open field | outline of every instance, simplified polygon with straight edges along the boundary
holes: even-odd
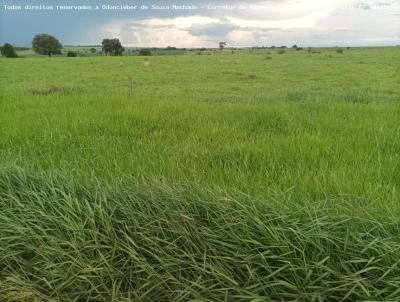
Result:
[[[313,54],[289,50],[282,56],[271,50],[203,55],[136,57],[29,57],[15,60],[0,58],[0,300],[11,301],[69,301],[398,301],[400,297],[400,84],[400,51],[394,48],[346,49],[342,55],[329,48]],[[129,96],[128,77],[133,77],[133,95]]]

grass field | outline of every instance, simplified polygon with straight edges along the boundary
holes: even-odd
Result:
[[[334,49],[324,49],[319,53],[289,50],[283,55],[263,51],[171,56],[135,57],[30,57],[12,60],[0,57],[0,301],[378,301],[398,301],[400,297],[400,86],[400,51],[394,48],[352,48],[339,55]],[[133,95],[129,96],[128,77],[133,78]]]

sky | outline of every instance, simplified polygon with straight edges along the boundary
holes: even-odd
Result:
[[[149,0],[107,0],[103,1],[83,0],[0,0],[0,44],[7,42],[17,45],[28,45],[36,33],[44,33],[55,35],[63,45],[99,45],[103,38],[119,38],[125,46],[146,47],[217,47],[219,41],[224,41],[231,47],[272,46],[291,46],[295,44],[301,46],[383,46],[400,45],[400,0],[236,0],[191,0]],[[51,5],[54,9],[26,9],[25,5],[37,6],[42,5]],[[78,9],[73,6],[85,6],[92,9]],[[116,10],[102,5],[118,6]],[[129,10],[117,5],[130,5]],[[57,7],[70,6],[63,9]],[[177,4],[179,9],[172,7]]]

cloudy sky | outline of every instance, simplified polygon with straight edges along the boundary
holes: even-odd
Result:
[[[229,46],[243,47],[248,46],[265,45],[342,46],[400,45],[400,0],[225,0],[193,1],[175,0],[154,1],[117,0],[100,1],[86,0],[58,0],[52,1],[26,0],[0,0],[0,43],[8,42],[21,45],[29,44],[35,33],[47,33],[55,35],[64,44],[100,44],[102,37],[119,37],[126,46],[151,47],[216,47],[219,41],[226,41]],[[57,10],[55,5],[82,5],[91,6],[92,10]],[[34,5],[53,5],[53,10],[24,10],[25,4]],[[130,5],[131,9],[121,9],[113,10],[103,9],[101,5]],[[22,10],[8,9],[4,5],[22,5]],[[172,5],[186,5],[186,10],[174,9]],[[144,4],[150,9],[140,9]],[[158,6],[169,6],[168,10]],[[136,10],[131,8],[137,4]]]

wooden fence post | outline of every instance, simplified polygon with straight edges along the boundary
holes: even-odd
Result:
[[[131,75],[128,79],[128,95],[131,96],[133,95],[133,81]]]

